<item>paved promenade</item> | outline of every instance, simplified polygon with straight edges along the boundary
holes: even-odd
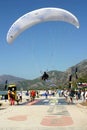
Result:
[[[0,130],[87,130],[87,108],[83,108],[78,106],[76,103],[71,105],[64,103],[64,100],[57,98],[56,98],[49,99],[36,99],[34,102],[30,103],[24,103],[19,105],[11,106],[8,105],[8,102],[3,101],[3,106],[0,107]],[[44,102],[44,105],[39,104],[42,102]]]

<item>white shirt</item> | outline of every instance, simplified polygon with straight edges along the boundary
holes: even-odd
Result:
[[[87,99],[87,90],[85,93],[85,99]]]

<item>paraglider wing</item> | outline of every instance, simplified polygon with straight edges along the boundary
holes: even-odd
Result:
[[[78,29],[79,27],[79,22],[78,20],[73,14],[66,10],[58,8],[40,8],[42,9],[38,9],[30,12],[26,14],[21,17],[16,21],[15,21],[11,27],[10,28],[7,34],[7,41],[8,43],[12,43],[19,34],[28,28],[33,26],[34,25],[42,22],[51,21],[62,21],[67,22],[77,27]]]

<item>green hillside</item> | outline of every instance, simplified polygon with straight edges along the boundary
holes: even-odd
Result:
[[[69,83],[69,77],[72,73],[72,82],[74,86],[76,83],[77,82],[87,82],[87,60],[83,60],[85,61],[82,61],[79,63],[69,68],[64,72],[59,71],[55,70],[51,71],[48,72],[49,77],[48,81],[44,81],[40,78],[42,77],[39,77],[33,80],[28,80],[20,78],[14,77],[13,79],[13,76],[9,78],[10,82],[12,82],[16,84],[17,84],[17,86],[18,90],[23,89],[21,90],[37,89],[41,89],[52,88],[67,87]],[[76,67],[78,71],[77,70],[78,79],[76,79],[75,75],[75,71]],[[2,90],[4,88],[4,84],[0,84],[0,89]],[[7,79],[7,76],[5,80],[5,77],[4,76],[4,80],[3,82]],[[0,75],[0,80],[3,80],[3,77],[2,79]]]

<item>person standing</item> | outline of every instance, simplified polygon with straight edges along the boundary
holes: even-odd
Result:
[[[87,103],[87,89],[85,92],[85,100]]]
[[[10,97],[11,103],[11,105],[14,105],[15,103],[15,95],[14,91],[11,91]]]
[[[85,91],[81,90],[81,99],[83,103],[85,98],[84,96],[84,92]]]
[[[34,101],[35,99],[36,94],[35,90],[32,90],[30,93],[31,101]]]

